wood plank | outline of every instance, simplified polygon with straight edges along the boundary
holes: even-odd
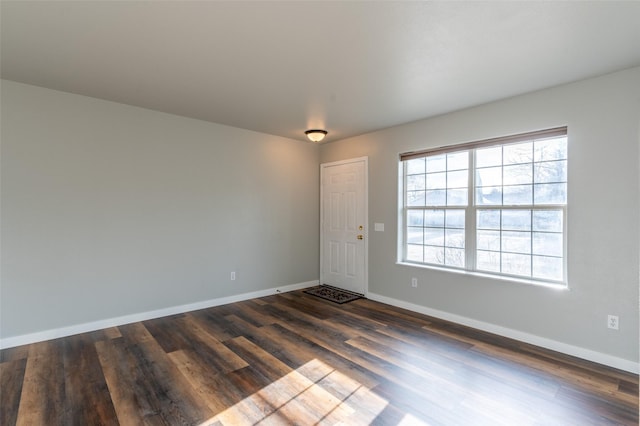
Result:
[[[59,339],[30,345],[24,377],[16,425],[65,425],[65,388],[63,352],[63,340]]]
[[[138,388],[135,382],[135,378],[138,374],[136,366],[129,357],[124,342],[119,340],[96,342],[96,349],[103,372],[119,422],[124,425],[129,424],[146,424],[146,420],[157,413],[146,400],[144,394],[137,396]]]
[[[122,336],[118,328],[119,327],[112,327],[104,330],[105,336],[108,339],[114,339],[118,338]]]
[[[222,423],[226,425],[243,424],[255,424],[259,422],[276,409],[269,402],[261,398],[253,397],[258,391],[268,385],[268,380],[257,371],[252,365],[243,369],[234,371],[226,375],[232,385],[238,389],[246,396],[223,412],[217,414],[216,418]]]
[[[236,329],[234,324],[226,319],[222,313],[216,309],[209,309],[190,312],[190,316],[204,329],[217,340],[221,342],[224,342],[229,339],[242,335],[242,331]]]
[[[0,363],[8,362],[27,358],[29,353],[29,345],[19,346],[0,350]]]
[[[195,356],[199,356],[210,368],[225,373],[249,366],[243,359],[228,349],[228,347],[214,338],[196,321],[192,317],[188,315],[176,321],[190,342],[188,348]]]
[[[65,401],[65,423],[70,425],[74,424],[81,425],[115,425],[119,424],[94,344],[93,335],[86,334],[73,336],[64,340]]]
[[[166,353],[170,353],[174,351],[191,348],[191,343],[188,338],[180,327],[178,321],[184,317],[184,313],[180,315],[177,315],[149,320],[143,322],[144,326]]]
[[[638,384],[628,380],[621,379],[619,382],[618,390],[621,392],[625,393],[633,397],[637,400],[639,395],[639,388]]]
[[[18,411],[27,361],[25,357],[11,361],[7,361],[0,364],[0,425],[13,425],[17,423]]]
[[[235,308],[231,313],[237,317],[242,318],[246,322],[258,327],[273,324],[275,320],[272,316],[266,315],[261,312],[261,306],[249,302],[251,301],[243,301],[233,304]]]
[[[170,358],[184,376],[199,397],[209,408],[210,414],[210,418],[234,405],[249,395],[242,389],[238,388],[228,376],[228,374],[222,374],[209,368],[206,364],[202,364],[199,359],[193,359],[187,351],[178,351],[168,354]]]

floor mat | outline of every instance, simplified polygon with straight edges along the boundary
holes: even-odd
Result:
[[[304,291],[304,293],[310,294],[336,303],[341,304],[353,301],[358,299],[363,298],[363,295],[336,288],[331,286],[325,285],[320,285],[320,286],[311,288]]]

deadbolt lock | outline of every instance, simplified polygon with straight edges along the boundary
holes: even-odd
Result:
[[[357,228],[360,230],[363,230],[364,227],[361,225]]]

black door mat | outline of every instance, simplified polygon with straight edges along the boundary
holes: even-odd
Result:
[[[315,287],[304,290],[304,293],[310,294],[336,303],[341,304],[347,303],[358,299],[363,298],[363,295],[351,292],[330,286],[326,285],[322,285]]]

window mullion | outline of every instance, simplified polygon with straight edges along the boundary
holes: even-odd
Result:
[[[465,209],[465,254],[466,258],[465,267],[468,270],[476,271],[476,207],[474,202],[475,198],[475,150],[469,150],[468,197],[467,207]]]

